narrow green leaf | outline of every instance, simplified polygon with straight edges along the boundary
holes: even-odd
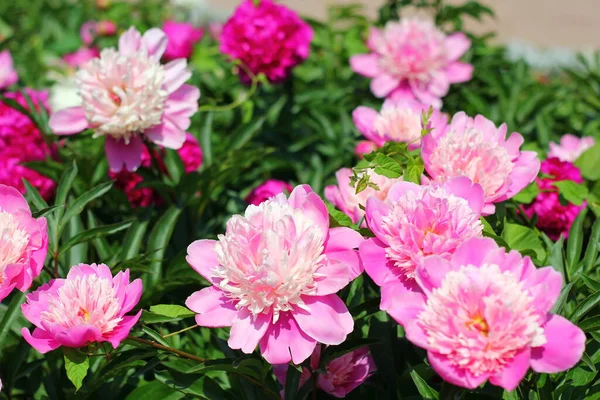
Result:
[[[0,323],[0,343],[4,343],[4,341],[7,335],[14,323],[21,313],[21,305],[25,300],[25,294],[19,291],[15,291],[2,320]]]
[[[148,400],[178,400],[186,396],[184,394],[169,387],[158,381],[153,381],[137,387],[127,396],[125,400],[137,400],[141,399]]]
[[[566,253],[567,257],[567,270],[569,278],[573,279],[575,273],[578,266],[583,244],[583,222],[585,219],[587,213],[587,209],[583,209],[579,214],[573,223],[570,229],[567,244],[567,248]]]
[[[551,311],[554,314],[560,314],[568,298],[570,292],[574,284],[574,282],[570,282],[570,283],[564,286],[561,290],[561,292],[554,305]]]
[[[110,190],[113,184],[112,180],[100,184],[89,190],[73,201],[68,204],[68,206],[60,223],[60,231],[73,216],[81,214],[87,204],[97,198],[98,198]]]
[[[51,213],[57,209],[64,207],[61,205],[55,205],[40,210],[35,212],[32,212],[32,217],[35,218],[44,217]]]
[[[89,358],[77,349],[67,347],[63,347],[64,360],[67,376],[74,385],[77,391],[81,388],[83,381],[87,374],[89,367]]]
[[[26,193],[25,196],[29,203],[34,205],[37,210],[41,210],[48,209],[49,207],[48,203],[44,200],[36,188],[31,185],[26,179],[23,179],[23,182],[26,189]]]
[[[285,384],[285,400],[296,400],[298,394],[301,372],[296,367],[292,365],[288,365]]]
[[[588,354],[584,352],[584,353],[581,360],[584,363],[590,368],[592,372],[597,372],[596,368],[593,361],[591,359]]]
[[[72,165],[66,169],[61,177],[57,187],[55,205],[65,205],[68,193],[70,191],[76,176],[77,176],[78,170],[76,163],[73,161]],[[59,220],[62,216],[62,210],[59,214]]]
[[[585,275],[580,276],[586,286],[590,288],[593,291],[600,291],[600,281],[598,281],[590,277]]]
[[[166,316],[172,318],[183,318],[192,317],[196,314],[188,309],[188,308],[178,305],[159,304],[161,305],[155,305],[150,307],[150,312],[160,315]]]
[[[149,221],[143,221],[135,220],[126,233],[123,242],[123,246],[121,250],[121,256],[120,258],[122,261],[131,259],[139,254],[142,243]]]
[[[568,319],[572,322],[576,324],[581,318],[583,316],[593,308],[600,303],[600,291],[598,291],[589,296],[576,306],[576,307],[571,314]]]
[[[185,171],[185,167],[182,160],[177,151],[173,150],[167,149],[164,159],[163,159],[169,175],[173,183],[177,184],[180,181],[181,177]]]
[[[591,332],[600,331],[600,315],[596,315],[591,317],[584,320],[580,323],[578,325],[581,329],[587,332]]]
[[[597,259],[599,251],[598,244],[600,241],[600,219],[596,219],[592,227],[590,238],[584,256],[582,264],[582,269],[584,274],[590,272],[593,268]]]
[[[89,246],[87,242],[82,242],[78,244],[69,248],[69,249],[59,253],[62,258],[62,265],[70,266],[79,264],[87,261],[88,257],[88,252]],[[70,219],[69,223],[66,226],[62,235],[63,240],[69,241],[68,240],[86,231],[80,216],[75,217]]]
[[[250,123],[240,126],[240,129],[235,132],[233,136],[234,138],[230,147],[231,150],[236,150],[242,148],[247,142],[251,140],[253,136],[261,130],[264,123],[266,117],[262,117]]]
[[[62,254],[69,249],[77,244],[116,233],[122,230],[126,229],[132,224],[131,220],[113,224],[101,226],[96,228],[87,230],[80,233],[70,239],[64,244],[60,247],[60,254]]]
[[[157,222],[150,234],[147,247],[147,252],[153,255],[153,260],[150,264],[150,271],[152,271],[143,278],[146,283],[146,290],[149,290],[161,279],[163,258],[168,244],[178,219],[181,213],[181,210],[175,206],[170,206]]]
[[[92,240],[92,243],[97,252],[100,259],[104,260],[108,260],[111,256],[111,250],[109,245],[107,241],[104,237],[99,237]],[[98,222],[96,218],[89,208],[87,211],[87,221],[89,229],[93,229],[98,227]]]
[[[208,111],[205,115],[205,119],[199,135],[199,143],[202,149],[203,157],[203,163],[206,168],[211,165],[213,160],[212,147],[212,133],[213,113]]]
[[[418,374],[416,370],[410,371],[410,375],[418,390],[423,399],[428,400],[437,400],[439,397],[438,392],[429,386],[426,381],[421,378]]]

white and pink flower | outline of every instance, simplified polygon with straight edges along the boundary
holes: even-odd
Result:
[[[0,89],[5,89],[10,86],[14,84],[18,81],[18,75],[13,65],[13,60],[10,51],[6,50],[0,52]]]
[[[144,138],[166,148],[179,149],[186,140],[186,130],[190,125],[190,118],[197,111],[200,92],[198,88],[183,83],[191,77],[185,59],[176,59],[164,65],[159,63],[167,45],[167,37],[162,30],[154,28],[149,30],[142,36],[133,26],[120,37],[118,51],[112,48],[102,50],[99,58],[92,59],[77,72],[76,78],[82,100],[82,106],[67,108],[53,114],[50,119],[50,127],[58,135],[72,135],[89,128],[95,130],[95,136],[106,136],[105,148],[111,170],[118,172],[124,166],[130,171],[136,170],[141,164]]]
[[[574,162],[588,149],[594,146],[595,142],[594,137],[582,137],[580,138],[571,134],[565,134],[560,138],[560,143],[550,142],[549,145],[548,158],[557,158],[561,161],[566,162]]]

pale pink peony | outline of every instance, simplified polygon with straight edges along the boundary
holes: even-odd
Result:
[[[95,136],[106,136],[106,153],[111,170],[120,171],[124,165],[130,171],[136,170],[141,164],[144,138],[166,148],[179,149],[186,140],[185,130],[190,126],[190,118],[198,109],[199,88],[184,84],[191,76],[184,59],[174,60],[163,66],[159,61],[167,45],[167,36],[159,29],[150,29],[142,36],[133,26],[119,38],[119,51],[112,48],[102,50],[100,57],[91,60],[76,73],[77,81],[82,99],[82,106],[63,109],[51,115],[50,128],[58,135],[72,135],[88,128],[95,130]]]
[[[191,55],[195,44],[202,39],[204,31],[200,28],[196,28],[191,24],[182,22],[170,21],[165,21],[163,25],[163,30],[168,38],[168,42],[167,47],[163,56],[165,60],[172,60],[178,58],[189,58]]]
[[[371,27],[367,44],[371,52],[350,57],[350,65],[355,72],[372,79],[371,90],[375,96],[393,98],[413,98],[425,104],[440,108],[442,104],[441,98],[447,94],[450,84],[464,82],[471,79],[473,66],[457,60],[469,49],[471,42],[464,34],[459,32],[448,36],[441,32],[432,22],[411,18],[404,18],[399,22],[393,21],[387,23],[383,30]]]
[[[246,196],[245,201],[250,204],[254,205],[258,205],[263,202],[281,193],[289,194],[294,188],[288,183],[284,181],[273,179],[269,179],[255,188]]]
[[[317,375],[316,382],[316,387],[333,396],[339,398],[344,398],[352,391],[359,386],[375,372],[376,368],[374,361],[369,351],[368,347],[363,347],[345,354],[328,362],[325,366],[325,372]],[[310,358],[310,369],[303,366],[299,384],[299,389],[312,378],[311,370],[316,374],[319,367],[321,356],[321,346],[318,344]],[[274,373],[279,382],[285,386],[288,364],[274,365]]]
[[[368,154],[374,151],[378,148],[377,144],[371,141],[367,140],[362,140],[357,143],[354,153],[359,159],[363,159],[365,154]]]
[[[142,294],[142,281],[137,279],[130,283],[129,270],[122,271],[113,277],[110,268],[103,264],[95,265],[80,264],[72,268],[65,279],[54,279],[28,295],[27,300],[22,306],[23,314],[35,327],[32,335],[27,327],[21,330],[25,340],[42,354],[62,346],[76,348],[84,347],[91,343],[108,342],[115,348],[125,339],[141,315],[141,310],[134,316],[125,315],[134,308],[139,301]]]
[[[429,363],[443,379],[455,385],[473,389],[486,381],[510,391],[515,389],[530,367],[538,373],[556,373],[573,367],[580,359],[584,351],[586,338],[583,331],[563,317],[549,313],[561,291],[562,281],[561,275],[551,267],[536,268],[529,257],[523,257],[516,251],[507,252],[490,238],[472,238],[459,246],[449,260],[435,255],[426,258],[416,271],[416,280],[424,293],[408,292],[398,298],[399,308],[393,317],[404,326],[407,340],[427,350]]]
[[[540,162],[535,152],[519,150],[524,138],[518,133],[513,133],[506,139],[507,128],[505,123],[498,128],[491,121],[480,115],[474,118],[468,117],[463,111],[455,114],[450,124],[443,130],[434,130],[423,138],[421,152],[426,171],[435,182],[444,182],[456,176],[467,176],[474,182],[480,184],[484,191],[486,204],[483,210],[483,215],[491,215],[495,209],[494,203],[509,199],[518,193],[535,179],[540,168]]]
[[[329,228],[329,216],[324,202],[306,184],[296,187],[287,199],[283,193],[256,206],[249,205],[244,216],[234,215],[227,223],[226,233],[217,240],[199,240],[189,245],[187,260],[194,269],[213,285],[194,293],[186,300],[186,305],[197,314],[196,321],[199,326],[216,327],[231,326],[229,346],[249,354],[259,345],[263,356],[270,364],[280,364],[292,361],[298,365],[311,355],[317,343],[336,345],[342,343],[353,329],[353,319],[343,301],[335,294],[361,273],[362,266],[356,249],[363,240],[360,234],[346,227]]]
[[[67,54],[63,56],[63,60],[72,68],[77,68],[81,67],[91,60],[91,59],[100,57],[100,53],[98,49],[94,47],[89,48],[87,47],[82,47],[76,51],[72,53]]]
[[[14,188],[0,184],[0,301],[9,295],[14,288],[24,292],[29,289],[33,281],[40,273],[43,267],[47,252],[48,242],[47,223],[45,218],[41,217],[36,219],[32,217],[31,211],[27,202],[21,194]]]
[[[560,140],[560,144],[556,144],[555,142],[550,142],[549,145],[548,158],[557,158],[561,161],[571,162],[575,162],[583,152],[594,146],[595,142],[594,137],[582,137],[580,138],[571,134],[564,134]]]
[[[420,147],[423,128],[421,118],[423,112],[427,112],[429,107],[413,100],[402,99],[393,101],[389,100],[385,101],[380,112],[367,107],[361,106],[355,109],[353,113],[353,120],[358,130],[368,139],[381,148],[386,142],[400,142],[407,143],[410,150]],[[439,131],[443,130],[447,123],[447,116],[434,109],[427,127]]]
[[[350,186],[350,178],[353,174],[352,170],[348,168],[342,168],[336,172],[337,185],[330,185],[325,188],[325,195],[326,199],[340,210],[350,217],[355,224],[359,222],[366,213],[360,208],[361,204],[364,208],[369,197],[373,196],[381,200],[385,200],[389,190],[394,183],[398,182],[402,178],[393,179],[377,174],[372,171],[367,172],[370,177],[369,180],[377,185],[379,190],[369,187],[357,194],[355,187]]]
[[[313,29],[298,16],[296,12],[271,0],[261,0],[257,6],[252,0],[244,0],[237,8],[228,21],[224,24],[219,38],[221,52],[229,56],[233,59],[241,61],[255,76],[263,72],[271,82],[279,82],[287,78],[294,67],[308,57],[310,50],[310,43],[313,37]],[[242,69],[239,74],[243,81],[247,83],[251,80]]]
[[[10,86],[14,84],[18,81],[18,75],[14,68],[13,64],[13,60],[10,51],[6,50],[0,52],[0,89],[5,89]]]
[[[525,214],[529,217],[538,216],[536,226],[553,240],[557,240],[562,236],[567,237],[572,224],[581,211],[586,207],[586,201],[579,205],[569,203],[563,206],[560,201],[558,188],[554,186],[554,182],[565,180],[569,180],[580,184],[584,182],[580,170],[570,162],[562,161],[557,158],[550,158],[542,162],[541,167],[541,173],[551,177],[539,177],[536,179],[540,192],[532,203],[524,206]]]
[[[394,316],[401,304],[398,295],[406,291],[418,291],[415,281],[416,269],[426,256],[435,255],[448,259],[460,244],[470,238],[482,236],[483,226],[479,218],[484,203],[482,188],[465,177],[453,178],[443,185],[420,186],[409,182],[398,182],[389,190],[386,203],[374,197],[369,198],[366,207],[366,217],[368,224],[375,236],[363,242],[360,247],[360,254],[366,271],[376,284],[382,287],[381,294],[381,308]]]

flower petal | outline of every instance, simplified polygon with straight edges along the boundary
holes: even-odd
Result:
[[[404,326],[416,318],[426,305],[426,297],[420,290],[416,284],[412,281],[405,282],[397,280],[385,284],[381,290],[381,300],[380,309],[386,312],[400,324]]]
[[[467,264],[454,264],[440,256],[433,255],[424,258],[422,262],[417,266],[416,273],[416,279],[420,286],[426,293],[430,293],[435,289],[440,287],[445,276],[449,272],[458,268],[458,266]]]
[[[238,311],[231,299],[227,298],[222,291],[213,287],[207,287],[190,295],[187,299],[185,304],[190,309],[199,314],[195,315],[196,323],[201,326],[212,327],[221,327],[232,326],[234,320],[238,313]]]
[[[303,296],[304,303],[310,308],[310,311],[299,309],[293,312],[293,316],[300,327],[306,334],[321,343],[332,345],[337,345],[342,343],[353,329],[354,322],[344,302],[335,294],[323,296]],[[327,320],[327,323],[322,323]]]
[[[488,254],[498,249],[499,247],[493,239],[489,238],[471,238],[459,245],[455,251],[451,258],[452,264],[459,265],[469,265],[480,266]]]
[[[186,260],[194,270],[206,279],[212,282],[213,269],[220,264],[217,259],[217,255],[214,249],[215,247],[216,241],[203,239],[204,240],[198,240],[189,245],[187,249],[187,255]]]
[[[316,295],[321,296],[336,293],[347,285],[351,279],[348,265],[338,260],[332,259],[328,259],[326,264],[319,268],[316,272],[320,275],[315,278],[317,285]]]
[[[444,186],[449,189],[450,193],[463,198],[466,200],[473,211],[478,214],[480,213],[484,205],[485,199],[483,188],[478,184],[474,183],[466,176],[453,178],[446,182]]]
[[[167,35],[161,29],[157,28],[151,28],[144,33],[141,40],[146,47],[148,51],[148,55],[156,61],[160,60],[166,49],[168,41]]]
[[[129,171],[135,171],[142,164],[142,155],[144,148],[143,142],[139,136],[132,136],[128,144],[123,140],[117,140],[107,135],[105,145],[105,150],[110,169],[114,172],[120,172],[124,166]]]
[[[455,62],[448,65],[445,69],[447,79],[449,83],[460,83],[468,81],[472,78],[473,71],[473,67],[471,64],[459,62]]]
[[[489,379],[492,384],[499,386],[508,391],[515,390],[529,369],[530,361],[530,348],[524,348],[518,352],[508,364],[494,375],[492,375]]]
[[[33,330],[33,336],[27,328],[22,328],[21,331],[23,338],[33,347],[38,351],[43,354],[58,348],[61,344],[52,337],[44,330],[37,328]]]
[[[49,127],[56,135],[71,135],[79,133],[83,131],[89,127],[88,121],[85,115],[85,112],[83,108],[78,106],[79,107],[74,107],[66,108],[51,114],[49,121]]]
[[[73,326],[57,333],[55,336],[56,341],[62,345],[68,347],[78,348],[83,347],[90,343],[99,341],[102,339],[102,335],[100,331],[96,326],[88,325],[81,325],[77,326]]]
[[[534,371],[542,373],[556,373],[566,370],[575,366],[582,356],[585,349],[585,345],[586,337],[582,330],[563,317],[558,315],[552,315],[544,326],[544,334],[546,338],[546,342],[543,346],[532,348],[530,365]]]
[[[253,316],[246,308],[239,311],[235,318],[233,319],[228,342],[229,347],[233,349],[240,349],[247,354],[251,354],[257,346],[269,327],[272,316],[269,314],[260,314]]]
[[[263,357],[271,364],[284,364],[293,361],[294,364],[300,364],[310,357],[316,345],[316,341],[303,332],[299,327],[296,321],[287,313],[282,313],[276,323],[271,325],[260,342],[260,347]]]
[[[464,369],[461,369],[450,363],[446,356],[430,351],[428,353],[428,359],[433,369],[446,381],[458,386],[470,389],[474,389],[486,381],[489,375],[484,373],[478,376],[475,376]]]
[[[375,54],[358,54],[350,57],[350,65],[352,70],[357,73],[366,77],[373,78],[378,75],[379,71],[378,64],[378,59],[379,57]]]
[[[163,122],[144,131],[146,137],[153,142],[161,146],[172,149],[179,150],[183,145],[185,143],[186,135],[185,131],[181,129],[168,119],[163,119]]]
[[[386,256],[386,245],[377,238],[369,238],[361,244],[359,249],[362,262],[367,273],[376,284],[382,287],[387,279],[396,279],[396,274],[394,273],[395,267],[392,262]]]
[[[448,59],[453,61],[458,59],[467,52],[471,45],[471,41],[464,33],[460,32],[456,32],[448,36],[445,41],[446,47],[448,52],[447,55]]]
[[[187,69],[187,63],[186,59],[176,59],[164,65],[165,79],[163,85],[168,94],[174,93],[178,89],[192,76],[192,72]]]
[[[371,82],[370,86],[371,90],[375,96],[381,98],[385,97],[389,94],[400,85],[400,80],[389,75],[385,74],[380,74],[375,77]]]
[[[120,36],[119,41],[119,53],[125,56],[130,56],[137,52],[140,47],[142,38],[140,33],[138,32],[136,28],[132,26],[124,33]]]
[[[372,135],[373,125],[378,115],[376,111],[368,107],[363,106],[359,106],[353,111],[352,115],[353,121],[360,133],[369,139],[374,141],[377,143],[382,139],[377,136]]]
[[[120,344],[129,334],[134,325],[137,323],[142,314],[142,309],[136,315],[132,316],[124,316],[123,319],[115,329],[109,334],[105,335],[105,339],[116,349]]]

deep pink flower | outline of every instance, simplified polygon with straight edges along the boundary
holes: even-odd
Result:
[[[355,109],[353,113],[353,120],[358,130],[368,139],[380,147],[389,142],[402,142],[407,143],[410,150],[418,148],[421,143],[422,128],[423,128],[421,120],[422,112],[426,112],[430,107],[413,100],[402,99],[393,101],[389,100],[385,100],[380,113],[368,107],[361,106]],[[431,116],[427,127],[440,131],[444,129],[447,123],[447,116],[439,111],[434,110]]]
[[[180,149],[186,138],[185,130],[190,126],[190,118],[197,110],[200,93],[198,88],[183,83],[191,77],[185,59],[174,60],[162,66],[159,61],[167,46],[167,36],[159,29],[150,29],[142,36],[133,26],[119,38],[119,51],[111,48],[102,50],[100,57],[91,60],[77,72],[77,80],[83,102],[82,106],[63,109],[51,115],[50,126],[55,133],[61,135],[72,135],[88,128],[94,129],[95,136],[106,136],[106,153],[111,170],[119,172],[124,165],[129,171],[135,171],[141,164],[144,138],[167,148]]]
[[[98,49],[94,47],[89,48],[87,47],[82,47],[76,51],[72,53],[67,54],[63,56],[63,60],[72,68],[78,68],[83,66],[89,61],[94,58],[97,58],[101,55]]]
[[[534,215],[538,216],[536,226],[554,240],[558,240],[561,235],[567,237],[572,224],[577,216],[586,206],[586,201],[579,205],[569,203],[563,206],[560,201],[558,188],[554,186],[554,182],[565,180],[570,180],[576,183],[584,183],[580,170],[570,162],[562,161],[557,158],[550,158],[542,162],[541,167],[541,173],[552,177],[539,177],[536,179],[540,192],[532,203],[524,206],[525,213],[530,219]]]
[[[367,44],[371,53],[352,56],[349,61],[352,69],[361,75],[371,78],[371,90],[376,97],[413,98],[425,104],[440,108],[442,104],[441,98],[447,94],[450,84],[464,82],[471,79],[473,66],[457,60],[470,48],[470,40],[461,32],[446,36],[432,22],[411,18],[404,18],[399,22],[392,21],[387,23],[383,30],[371,27]]]
[[[0,184],[0,301],[9,295],[14,288],[24,292],[29,289],[33,281],[40,273],[43,267],[47,252],[48,242],[47,223],[45,218],[41,217],[36,219],[32,217],[30,207],[22,195],[14,188]]]
[[[515,389],[530,368],[539,373],[556,373],[572,367],[580,360],[584,351],[586,338],[583,331],[566,319],[549,312],[561,292],[562,276],[551,267],[536,268],[529,257],[523,257],[516,251],[507,252],[490,238],[472,238],[459,246],[449,260],[435,255],[426,258],[416,271],[416,279],[424,294],[413,292],[398,299],[403,308],[393,317],[404,326],[407,340],[427,350],[429,363],[443,379],[455,385],[473,389],[486,381],[510,391]]]
[[[202,39],[204,31],[200,28],[196,28],[191,24],[182,22],[170,21],[166,21],[163,25],[163,30],[168,38],[168,42],[167,47],[163,56],[165,60],[172,60],[178,58],[189,58],[192,53],[194,44]]]
[[[336,172],[337,185],[330,185],[325,188],[325,195],[326,199],[340,210],[350,217],[356,225],[366,213],[360,207],[361,204],[364,208],[369,197],[373,196],[381,200],[385,200],[392,185],[402,179],[392,179],[369,171],[370,181],[374,183],[378,186],[379,190],[369,187],[357,194],[355,187],[350,186],[350,178],[353,174],[352,170],[348,168],[342,168]]]
[[[281,193],[289,194],[293,188],[290,184],[284,181],[273,179],[269,179],[255,188],[246,196],[245,201],[250,204],[254,205],[258,205],[263,202]]]
[[[313,33],[313,29],[292,10],[271,0],[261,0],[257,7],[252,0],[244,0],[238,7],[228,21],[224,24],[220,37],[220,48],[222,53],[229,55],[232,59],[239,60],[254,74],[264,73],[271,82],[279,82],[288,77],[292,68],[308,57]],[[249,78],[242,70],[240,75],[243,81],[249,82]]]
[[[14,84],[18,81],[18,75],[14,68],[13,64],[13,60],[11,54],[8,50],[3,50],[5,51],[0,52],[0,89],[5,89],[10,86]]]
[[[363,347],[350,352],[330,361],[325,367],[326,372],[317,375],[316,383],[316,387],[338,398],[344,398],[353,390],[359,386],[375,372],[376,368],[374,361],[369,351],[368,347]],[[303,367],[299,384],[301,388],[311,377],[311,370],[316,373],[320,363],[321,353],[321,345],[318,344],[310,358],[310,369]],[[285,386],[288,364],[279,364],[274,366],[274,373],[279,382]]]
[[[378,148],[377,144],[369,140],[362,140],[357,143],[354,153],[359,159],[363,159],[365,154],[368,154],[374,151]]]
[[[483,210],[483,215],[493,214],[495,208],[494,203],[506,200],[514,196],[535,179],[540,167],[540,162],[535,152],[519,150],[524,138],[519,133],[513,133],[506,139],[507,126],[503,124],[498,128],[490,121],[479,114],[474,119],[461,112],[455,114],[450,124],[443,130],[434,130],[423,138],[421,152],[426,171],[435,182],[444,182],[456,176],[467,176],[474,182],[480,184],[484,191],[486,204]]]
[[[580,138],[571,134],[564,134],[560,140],[560,144],[556,144],[555,142],[550,142],[549,145],[548,158],[557,158],[561,161],[574,162],[578,159],[581,154],[594,145],[595,141],[593,137],[582,137]]]
[[[129,270],[122,271],[113,277],[110,268],[103,264],[95,265],[80,264],[70,269],[66,279],[54,279],[28,295],[27,300],[22,306],[23,314],[35,327],[32,335],[27,327],[21,330],[25,340],[42,354],[62,346],[78,348],[97,342],[109,342],[115,349],[125,339],[141,315],[141,310],[134,316],[125,315],[134,308],[139,301],[142,294],[142,281],[137,279],[130,283]]]
[[[199,240],[189,245],[187,260],[194,269],[213,285],[194,293],[186,300],[186,305],[195,312],[197,325],[211,327],[231,327],[228,344],[233,349],[240,349],[245,353],[252,353],[258,344],[264,358],[271,364],[280,364],[292,361],[298,365],[311,355],[317,343],[336,345],[342,343],[353,329],[353,320],[344,302],[335,294],[361,273],[361,263],[356,250],[364,238],[358,233],[346,227],[329,228],[329,216],[323,200],[306,185],[296,186],[288,198],[282,193],[256,206],[249,204],[244,216],[234,215],[227,223],[226,233],[217,240]]]

